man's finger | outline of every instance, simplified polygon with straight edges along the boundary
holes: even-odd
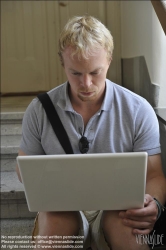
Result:
[[[137,228],[142,229],[144,229],[151,228],[153,223],[155,222],[140,221],[131,220],[127,219],[124,219],[122,220],[124,225],[127,226],[137,229]]]
[[[121,219],[125,219],[135,221],[146,222],[151,223],[155,223],[157,218],[157,215],[152,215],[150,216],[141,217],[139,216],[140,217],[132,216],[133,217],[129,216],[131,217],[127,216]]]
[[[154,203],[146,207],[139,209],[131,210],[127,210],[126,212],[126,216],[131,218],[134,217],[143,217],[156,215],[158,211],[157,212],[157,208],[155,202]]]
[[[140,234],[145,235],[146,235],[150,233],[153,229],[153,228],[149,229],[133,229],[132,233],[135,235],[139,234],[138,235]]]

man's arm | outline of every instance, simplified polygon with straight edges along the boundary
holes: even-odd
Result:
[[[16,170],[18,177],[19,181],[22,182],[19,170],[18,165],[16,165]],[[19,156],[26,156],[26,154],[21,150],[19,150],[18,155]]]
[[[163,173],[160,154],[156,154],[158,155],[149,156],[148,159],[147,173],[146,188],[146,193],[145,197],[144,208],[138,209],[128,210],[124,212],[120,212],[119,215],[122,219],[123,223],[127,226],[133,228],[133,233],[136,234],[148,234],[152,231],[157,218],[158,213],[158,209],[156,203],[153,198],[153,197],[157,198],[163,206],[166,201],[166,179]]]
[[[166,201],[166,179],[163,173],[162,167],[161,158],[160,154],[156,154],[158,155],[153,155],[148,157],[147,177],[146,186],[146,193],[151,195],[153,197],[158,198],[156,199],[160,201],[160,203],[164,205]]]

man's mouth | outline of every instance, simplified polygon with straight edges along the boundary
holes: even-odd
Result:
[[[81,95],[86,96],[90,96],[95,92],[80,92]]]

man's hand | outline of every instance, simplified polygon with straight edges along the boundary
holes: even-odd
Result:
[[[130,227],[134,229],[132,230],[133,234],[149,234],[153,229],[155,223],[157,219],[158,211],[158,209],[156,203],[152,197],[152,196],[151,196],[147,194],[145,195],[144,208],[138,209],[134,209],[125,211],[121,211],[119,214],[120,218],[122,218],[122,220],[123,224],[129,227]]]

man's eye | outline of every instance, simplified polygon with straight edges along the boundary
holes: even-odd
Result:
[[[74,75],[81,75],[81,73],[71,73]]]
[[[99,72],[93,72],[90,74],[95,75],[99,74],[97,73]]]

